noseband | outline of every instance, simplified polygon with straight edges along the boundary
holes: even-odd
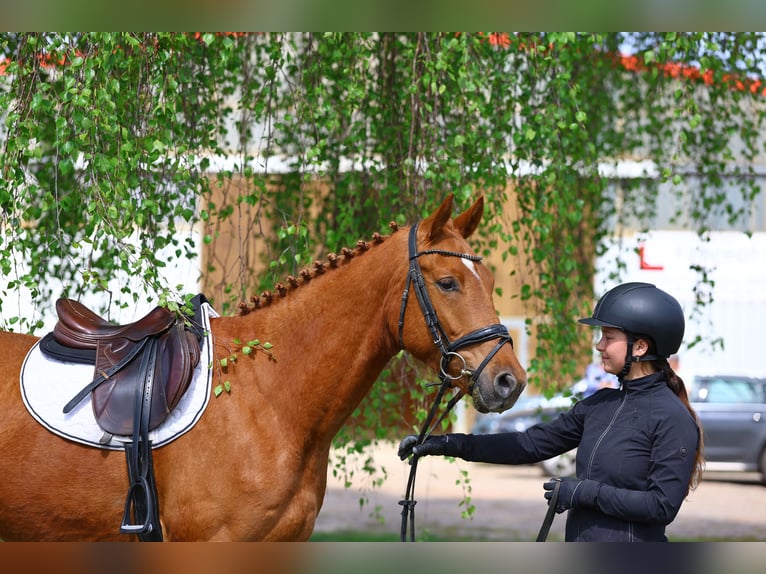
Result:
[[[413,287],[422,313],[435,345],[440,349],[441,355],[439,376],[442,384],[418,436],[417,444],[421,444],[440,423],[465,393],[461,390],[451,399],[438,421],[431,425],[438,406],[447,388],[465,376],[469,377],[468,393],[472,394],[473,388],[485,366],[506,343],[514,344],[506,326],[500,323],[477,329],[453,341],[449,339],[440,322],[427,291],[419,260],[422,255],[436,254],[449,257],[458,257],[472,261],[481,261],[480,256],[437,249],[417,251],[417,235],[418,223],[410,228],[408,239],[409,269],[406,285],[402,297],[398,326],[399,344],[404,350],[403,331],[405,314],[410,288]],[[416,501],[412,498],[418,460],[414,457],[411,461],[409,478],[404,499],[399,502],[402,507],[401,540],[406,542],[408,525],[411,532],[411,540],[414,541],[414,508]],[[499,340],[495,346],[474,371],[469,370],[465,360],[458,350],[493,339]],[[458,376],[449,375],[448,369],[452,358],[458,358],[463,364]]]

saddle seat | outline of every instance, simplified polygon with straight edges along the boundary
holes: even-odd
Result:
[[[54,337],[58,343],[70,348],[87,349],[96,349],[99,340],[121,337],[136,342],[152,335],[156,335],[168,329],[176,320],[176,316],[166,308],[156,307],[144,317],[135,322],[124,325],[113,325],[76,300],[61,298],[56,303],[58,322],[53,331]]]

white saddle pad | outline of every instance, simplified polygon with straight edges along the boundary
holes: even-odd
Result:
[[[45,356],[39,348],[39,342],[34,345],[25,358],[20,377],[21,394],[25,405],[31,415],[47,429],[64,438],[93,447],[112,450],[123,450],[125,444],[133,440],[128,436],[106,435],[96,421],[89,398],[84,399],[69,413],[63,414],[63,406],[94,378],[94,366],[58,361]],[[219,316],[208,303],[202,303],[201,308],[205,335],[201,343],[200,359],[188,388],[176,406],[161,425],[148,434],[154,449],[164,446],[190,430],[201,417],[210,399],[213,354],[209,318]],[[104,437],[109,438],[108,442],[101,442]]]

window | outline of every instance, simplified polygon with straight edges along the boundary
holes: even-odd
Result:
[[[743,379],[710,378],[699,380],[697,388],[693,400],[709,403],[723,403],[727,404],[736,403],[764,403],[764,398],[763,383],[757,380]]]

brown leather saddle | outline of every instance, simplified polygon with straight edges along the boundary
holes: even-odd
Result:
[[[143,541],[159,541],[163,539],[159,516],[159,506],[153,466],[149,432],[161,424],[177,404],[189,386],[200,357],[201,328],[198,321],[177,315],[162,307],[157,307],[136,322],[124,325],[113,325],[76,300],[62,298],[56,301],[58,320],[53,331],[41,339],[40,347],[43,353],[58,359],[94,365],[94,379],[64,406],[64,413],[69,412],[90,394],[95,418],[100,427],[109,435],[131,436],[133,441],[125,443],[126,458],[130,487],[127,495],[120,533],[135,534]],[[200,294],[192,300],[197,311],[205,298]]]
[[[125,325],[113,325],[77,301],[61,297],[56,304],[58,322],[53,329],[53,339],[65,348],[95,351],[94,379],[63,408],[67,413],[92,392],[92,407],[99,426],[108,433],[120,435],[132,435],[134,424],[136,386],[144,383],[148,376],[152,378],[149,430],[153,430],[165,420],[187,389],[200,356],[199,342],[193,333],[185,328],[185,321],[163,307],[157,307],[144,317],[133,323]],[[153,368],[147,371],[150,362]]]

